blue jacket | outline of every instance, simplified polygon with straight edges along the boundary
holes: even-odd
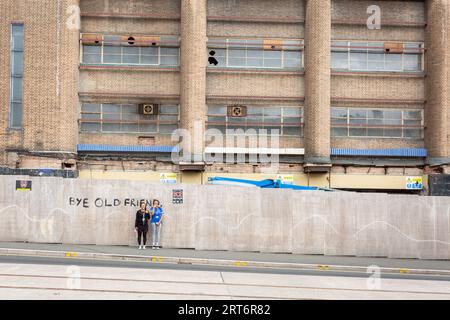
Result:
[[[151,215],[152,213],[151,223],[155,223],[160,222],[164,213],[162,208],[160,207],[155,208],[155,209],[151,207],[150,210]]]

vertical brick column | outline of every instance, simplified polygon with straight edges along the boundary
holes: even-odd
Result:
[[[206,13],[206,0],[181,0],[181,77],[180,108],[181,128],[188,130],[191,136],[191,142],[190,146],[184,146],[184,151],[195,155],[194,161],[197,162],[202,160],[201,154],[203,153],[204,145],[204,138],[206,114],[206,65],[207,61],[206,38],[206,28],[207,24]]]
[[[60,31],[56,33],[60,37],[59,52],[59,59],[60,66],[57,72],[58,81],[57,86],[59,87],[57,95],[60,116],[59,127],[60,132],[59,137],[59,150],[71,152],[76,152],[76,146],[78,139],[78,131],[79,105],[78,91],[79,71],[78,67],[79,63],[79,51],[80,25],[76,25],[80,22],[80,12],[79,10],[80,0],[63,0],[60,5],[60,19],[58,19]]]
[[[433,164],[448,163],[450,160],[450,110],[449,112],[450,104],[450,1],[446,0],[427,0],[427,7],[426,53],[427,69],[426,88],[427,102],[425,108],[425,144],[428,150],[428,163]]]
[[[330,163],[330,78],[331,56],[331,0],[307,0],[306,5],[305,46],[305,84],[306,88],[305,107],[305,162],[310,163],[319,164]]]

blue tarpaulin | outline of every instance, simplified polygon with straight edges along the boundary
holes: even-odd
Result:
[[[301,186],[289,184],[284,184],[279,180],[267,179],[259,181],[232,178],[218,177],[208,177],[208,183],[214,185],[227,185],[238,186],[255,187],[273,189],[287,189],[300,190],[319,191],[317,190],[327,191],[327,189],[316,187]]]

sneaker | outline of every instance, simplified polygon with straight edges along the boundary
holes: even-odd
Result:
[[[152,246],[152,250],[155,250],[157,248],[154,246]]]
[[[146,246],[144,244],[143,249],[144,250],[146,250]]]
[[[139,245],[138,250],[141,250],[143,248],[141,247],[143,246]]]
[[[161,248],[158,246],[156,246],[156,250],[159,250]]]

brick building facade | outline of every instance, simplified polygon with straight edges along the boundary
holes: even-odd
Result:
[[[73,170],[83,177],[159,180],[159,173],[177,173],[179,182],[206,183],[208,176],[228,176],[258,179],[279,174],[292,175],[295,183],[358,190],[405,190],[407,177],[422,177],[425,183],[429,174],[450,174],[450,38],[450,0],[401,1],[331,0],[105,0],[0,0],[0,168]],[[210,128],[221,131],[236,129],[276,129],[280,131],[278,149],[280,164],[276,173],[265,174],[261,163],[213,163],[202,155],[220,152],[250,156],[249,143],[242,148],[225,148],[224,144],[204,138]],[[192,162],[172,162],[170,149],[178,144],[170,135],[177,127],[191,132],[191,141],[186,150],[195,155]],[[157,115],[141,115],[141,104],[156,105]],[[237,105],[245,116],[229,114],[229,110]],[[378,9],[380,14],[380,27],[376,26]]]

